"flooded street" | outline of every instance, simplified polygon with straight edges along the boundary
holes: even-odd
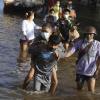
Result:
[[[26,71],[19,71],[18,68],[17,60],[19,48],[19,35],[21,32],[21,24],[22,18],[18,16],[14,15],[7,14],[3,14],[2,9],[3,9],[3,5],[2,0],[0,0],[0,100],[42,100],[40,99],[45,100],[100,100],[100,75],[97,81],[96,88],[96,93],[94,94],[89,93],[86,88],[81,92],[76,91],[75,80],[75,62],[76,58],[75,57],[71,57],[67,59],[63,59],[59,61],[58,70],[58,78],[59,82],[56,94],[55,96],[51,96],[48,94],[35,94],[32,92],[32,89],[30,89],[31,91],[25,91],[21,89],[21,86],[24,79],[27,73],[29,68],[27,64],[25,70]],[[91,24],[97,27],[98,32],[98,36],[97,39],[100,40],[100,8],[96,10],[86,10],[86,8],[80,8],[82,9],[77,8],[78,10],[79,15],[78,17],[81,22],[80,23],[81,30],[86,25]],[[31,81],[31,83],[29,88],[31,88],[33,83]]]

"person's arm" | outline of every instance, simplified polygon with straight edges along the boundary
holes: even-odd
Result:
[[[23,87],[21,88],[26,89],[31,80],[33,79],[35,71],[34,67],[32,66],[29,71],[28,75],[26,76],[24,81],[23,86]]]
[[[97,70],[100,70],[100,56],[99,56],[96,63],[97,67]]]
[[[34,23],[34,28],[36,29],[40,29],[41,30],[43,28],[39,26]]]
[[[98,45],[98,49],[97,56],[98,56],[96,62],[96,64],[97,68],[95,73],[93,74],[97,77],[95,78],[98,78],[98,76],[100,69],[100,41]]]
[[[59,54],[57,50],[55,50],[55,56],[57,59],[57,60],[61,59],[59,57]]]
[[[26,35],[24,35],[25,38],[28,42],[28,39]],[[23,33],[25,33],[24,31]]]
[[[27,35],[26,28],[27,30],[26,21],[25,19],[22,23],[22,33],[27,41],[28,39],[27,40]]]
[[[73,54],[80,48],[82,44],[82,40],[80,40],[76,42],[73,46],[74,47],[68,48],[68,49],[65,53],[65,57],[69,57]]]
[[[75,50],[67,50],[69,51],[65,52],[65,57],[70,57],[73,53],[74,55]]]
[[[100,69],[100,56],[99,56],[96,62],[97,69],[96,70],[95,74],[94,74],[97,79]]]

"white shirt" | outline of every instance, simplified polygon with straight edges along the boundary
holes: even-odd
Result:
[[[25,40],[26,40],[25,37],[26,36],[28,40],[33,40],[35,38],[34,31],[36,29],[40,29],[40,27],[36,25],[33,21],[31,22],[30,22],[27,20],[23,20],[22,25],[22,30],[23,34],[22,39]]]

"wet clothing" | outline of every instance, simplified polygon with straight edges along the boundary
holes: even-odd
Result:
[[[43,91],[44,92],[48,92],[50,88],[50,84],[48,83],[45,87],[44,85],[44,81],[42,85],[41,81],[39,81],[36,77],[34,80],[34,91],[40,91],[41,89],[41,93]]]
[[[32,51],[33,51],[31,55],[31,61],[34,66],[35,72],[35,81],[37,81],[41,83],[40,87],[42,84],[45,88],[46,89],[48,90],[50,88],[51,82],[51,75],[53,67],[57,64],[57,61],[56,54],[55,54],[53,49],[48,47],[48,45],[42,42],[43,43],[40,43],[36,45],[35,44]],[[37,87],[36,85],[35,87]],[[37,88],[36,90],[38,90]]]
[[[89,44],[87,40],[78,40],[80,41],[76,42],[71,50],[71,52],[75,53],[73,52],[78,51],[79,51],[78,54],[79,58],[78,56],[78,59],[76,67],[76,74],[78,74],[88,76],[93,76],[97,68],[96,63],[97,58],[100,57],[100,42],[96,40],[95,40],[91,42],[91,46],[89,47],[87,51],[86,51],[85,47],[86,48]]]
[[[82,88],[86,80],[87,81],[88,81],[92,78],[96,78],[95,75],[91,76],[84,75],[78,74],[76,74],[76,81],[81,87]]]
[[[56,62],[49,64],[45,66],[41,65],[40,67],[40,65],[36,65],[35,68],[36,71],[35,76],[35,82],[38,81],[46,88],[44,89],[48,89],[49,90],[50,89],[51,81],[51,77],[52,69],[56,64]]]

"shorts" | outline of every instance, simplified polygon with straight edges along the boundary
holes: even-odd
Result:
[[[25,40],[20,39],[20,44],[27,43],[29,42],[26,40]]]
[[[30,41],[26,40],[20,39],[20,44],[28,44],[32,42],[32,40],[28,40]]]
[[[33,87],[34,91],[38,91],[41,92],[39,91],[49,92],[50,88],[50,87],[49,83],[46,87],[43,83],[42,84],[43,80],[42,81],[42,82],[38,80],[38,79],[35,78],[34,81],[34,86],[33,84],[34,88]]]
[[[88,76],[84,75],[76,74],[76,82],[81,83],[79,84],[84,84],[85,81],[87,81],[92,78],[95,78],[94,74],[93,76]]]

